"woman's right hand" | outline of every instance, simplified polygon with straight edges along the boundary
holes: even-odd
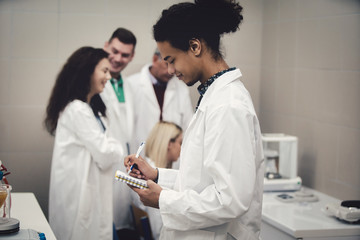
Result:
[[[136,164],[133,168],[131,172],[129,174],[130,176],[147,180],[151,180],[156,181],[158,176],[157,169],[153,168],[149,163],[140,156],[136,158],[135,154],[127,156],[124,160],[124,164],[128,171],[133,164]]]

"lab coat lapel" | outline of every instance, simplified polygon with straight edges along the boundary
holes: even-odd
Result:
[[[109,94],[107,94],[109,97],[109,101],[107,102],[111,103],[118,102],[118,100],[115,92],[110,81],[109,80],[105,86],[104,92],[105,91]],[[113,106],[112,108],[119,119],[121,119],[121,115],[120,110],[117,106]]]
[[[189,133],[191,133],[191,132],[195,125],[197,119],[203,110],[199,109],[196,110],[198,111],[196,111],[191,119],[183,137],[183,142],[185,142],[188,137]],[[181,160],[180,163],[180,167],[182,163],[182,162]]]
[[[237,69],[231,72],[228,72],[218,78],[208,89],[206,93],[203,97],[198,108],[193,116],[185,133],[184,139],[183,142],[184,142],[188,132],[191,132],[191,129],[194,127],[197,117],[205,111],[206,106],[211,99],[211,95],[213,95],[216,91],[229,83],[238,79],[242,76],[242,75],[239,69]],[[230,75],[230,74],[234,74],[235,75]],[[181,161],[180,164],[181,166]]]
[[[235,70],[228,72],[225,73],[213,82],[208,89],[205,94],[204,94],[202,99],[198,108],[198,111],[200,108],[203,112],[207,104],[211,99],[211,96],[215,94],[214,93],[220,89],[224,86],[228,84],[233,81],[239,80],[239,79],[242,75],[239,69],[235,69]]]
[[[168,82],[166,89],[164,99],[163,110],[167,109],[167,107],[171,104],[172,100],[173,102],[175,97],[176,91],[176,82],[174,81],[178,81],[177,79],[173,78]]]
[[[150,78],[149,77],[149,65],[147,65],[142,69],[141,74],[141,86],[143,90],[142,92],[144,93],[146,99],[150,102],[156,107],[158,107],[158,103],[152,83]]]
[[[126,78],[124,78],[124,84],[125,100],[126,114],[128,130],[127,133],[127,138],[129,142],[132,138],[134,125],[134,102],[133,95],[130,89],[130,87],[127,81],[126,82]],[[131,145],[132,143],[130,142],[129,144]]]

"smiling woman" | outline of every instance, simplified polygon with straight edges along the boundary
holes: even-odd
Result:
[[[58,239],[112,239],[112,183],[113,177],[112,166],[122,158],[123,152],[121,145],[117,140],[107,137],[106,132],[107,127],[105,114],[106,108],[99,95],[103,91],[105,84],[110,78],[110,65],[107,53],[103,50],[90,47],[82,47],[73,53],[64,65],[57,78],[47,108],[47,113],[45,124],[50,134],[55,135],[55,139],[50,178],[49,221],[54,233]]]
[[[103,91],[103,87],[96,87],[94,83],[98,80],[99,77],[103,79],[102,81],[110,79],[109,70],[109,63],[107,59],[108,55],[104,50],[90,47],[82,47],[73,53],[69,58],[58,75],[50,97],[49,103],[46,110],[47,115],[45,121],[45,125],[50,134],[54,134],[57,126],[57,122],[60,114],[71,101],[78,100],[89,103],[95,115],[99,115],[99,111],[104,117],[106,114],[106,107],[98,94]],[[100,76],[99,71],[104,71],[104,76]]]
[[[110,70],[110,63],[108,59],[104,58],[96,65],[94,72],[91,77],[91,82],[90,91],[87,97],[88,104],[93,96],[102,92],[105,86],[106,82],[110,79],[111,79]]]

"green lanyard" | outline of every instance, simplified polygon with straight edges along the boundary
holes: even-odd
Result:
[[[121,75],[119,79],[120,80],[117,80],[113,78],[110,81],[112,85],[117,97],[119,102],[125,102],[125,97],[123,87],[123,81]]]

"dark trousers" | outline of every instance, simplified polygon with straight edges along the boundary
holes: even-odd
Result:
[[[114,235],[113,240],[140,240],[139,233],[138,235],[137,231],[130,229],[125,229],[115,230],[115,226],[114,229]]]

